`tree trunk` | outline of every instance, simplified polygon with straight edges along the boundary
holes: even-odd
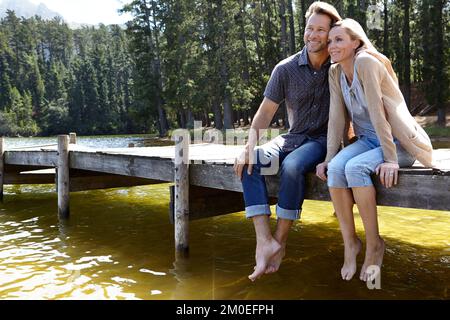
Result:
[[[226,90],[225,90],[223,102],[224,118],[224,125],[225,129],[233,129],[234,127],[233,118],[233,114],[232,110],[230,93]]]
[[[305,18],[306,10],[307,10],[305,0],[300,0],[301,12],[301,19],[299,19],[302,23],[300,30],[301,31],[305,32],[304,31],[306,27],[306,16]],[[300,38],[302,38],[302,34],[300,34]]]
[[[194,116],[191,109],[189,108],[185,111],[186,115],[186,127],[189,129],[193,129],[194,127]]]
[[[283,0],[278,0],[279,2],[279,13],[281,24],[281,39],[280,37],[281,43],[281,49],[282,59],[286,58],[288,54],[287,39],[287,25],[286,16],[285,9],[286,11],[285,1]]]
[[[225,26],[222,28],[220,28],[218,41],[219,53],[221,84],[221,93],[223,100],[223,105],[224,125],[225,129],[230,129],[234,128],[233,121],[231,94],[230,90],[228,89],[229,81],[229,73],[228,60],[225,55],[226,54],[224,50],[227,42],[227,29]],[[223,24],[228,24],[223,14],[223,10],[222,1],[217,1],[218,21],[223,22]]]
[[[240,29],[240,37],[242,44],[241,56],[242,62],[242,71],[241,75],[244,87],[249,88],[250,79],[249,64],[248,54],[247,39],[245,31],[246,13],[247,1],[243,0],[241,8]],[[246,107],[244,99],[240,99],[240,103],[242,107]]]
[[[221,130],[223,129],[223,125],[222,114],[220,106],[220,103],[219,103],[217,98],[213,98],[212,107],[214,115],[214,124],[216,129]]]
[[[290,55],[294,55],[296,51],[295,38],[295,33],[294,16],[293,9],[292,0],[287,0],[288,9],[289,17],[289,51]]]
[[[177,120],[179,128],[181,128],[185,129],[186,127],[186,122],[184,112],[185,111],[181,110],[177,112]]]
[[[211,122],[209,116],[208,111],[205,110],[203,113],[203,125],[206,127],[211,127]]]
[[[244,113],[244,124],[245,126],[249,125],[249,110],[245,110]]]
[[[360,23],[364,30],[365,31],[367,32],[367,22],[366,15],[367,5],[366,0],[357,0],[357,10],[359,19],[358,19]]]
[[[167,136],[167,132],[169,128],[166,111],[164,109],[164,105],[162,97],[163,89],[163,80],[161,72],[161,66],[160,51],[161,51],[159,43],[159,37],[158,33],[159,33],[157,24],[156,19],[156,14],[155,10],[156,2],[152,1],[153,18],[153,22],[155,42],[155,72],[157,79],[157,98],[158,110],[159,108],[163,111],[160,114],[160,118],[159,120],[161,125],[161,129],[160,136],[163,137]]]
[[[404,10],[404,19],[403,34],[404,56],[404,62],[403,67],[404,65],[403,80],[403,86],[404,88],[403,93],[407,106],[411,109],[410,103],[411,87],[410,70],[411,66],[410,59],[411,61],[410,46],[410,25],[409,27],[410,21],[409,17],[410,7],[410,0],[403,0]]]
[[[263,62],[262,58],[263,54],[260,38],[259,36],[260,34],[261,27],[260,14],[256,13],[257,11],[261,12],[261,5],[256,3],[255,4],[255,13],[252,20],[255,31],[253,37],[256,47],[256,52],[259,72],[263,73]]]
[[[448,86],[449,78],[446,79],[446,75],[444,66],[446,65],[444,59],[445,55],[444,48],[444,32],[443,15],[444,5],[447,0],[437,0],[433,2],[432,18],[434,16],[435,26],[436,27],[431,30],[435,30],[436,38],[436,49],[435,53],[436,57],[435,61],[436,83],[435,81],[436,89],[436,98],[435,102],[437,109],[437,123],[439,126],[446,127],[446,101],[445,92],[448,91]]]
[[[387,56],[389,56],[388,52],[389,50],[389,30],[388,7],[388,0],[384,0],[384,21],[383,48],[383,54]]]

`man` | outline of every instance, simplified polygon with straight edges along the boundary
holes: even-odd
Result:
[[[276,272],[284,256],[288,233],[295,219],[299,219],[305,191],[305,174],[315,170],[316,165],[323,161],[326,153],[326,141],[329,107],[329,99],[328,72],[330,61],[327,49],[328,33],[332,25],[341,18],[336,9],[327,3],[317,1],[310,6],[306,14],[307,23],[304,35],[305,47],[298,53],[280,62],[274,69],[265,91],[263,100],[253,120],[248,141],[241,155],[235,160],[234,171],[242,180],[246,210],[246,217],[253,220],[257,239],[256,254],[256,265],[249,279],[253,281],[265,274]],[[280,164],[280,184],[277,208],[277,227],[273,236],[271,233],[269,221],[270,210],[264,176],[264,171],[276,164]],[[283,101],[285,102],[291,127],[288,133],[277,137],[263,146],[256,148],[262,130],[267,129],[279,105]]]

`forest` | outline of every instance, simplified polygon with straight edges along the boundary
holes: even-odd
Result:
[[[30,18],[17,17],[12,10],[0,22],[0,136],[45,136],[73,132],[83,135],[152,133],[164,137],[174,128],[192,128],[195,119],[218,129],[228,129],[248,125],[257,110],[272,69],[278,62],[302,49],[306,10],[313,1],[305,0],[134,0],[127,3],[121,11],[132,13],[133,19],[124,26],[112,25],[87,26],[73,30],[61,19],[44,20],[37,16]],[[344,1],[330,1],[344,17],[350,17],[359,21],[377,48],[392,60],[403,94],[413,115],[437,115],[437,125],[445,126],[447,109],[450,99],[450,2],[445,0],[385,0],[381,1],[348,0]],[[273,120],[275,126],[288,127],[285,109],[282,104]]]

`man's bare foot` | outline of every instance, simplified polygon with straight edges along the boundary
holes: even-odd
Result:
[[[356,272],[357,266],[356,258],[359,253],[360,252],[362,247],[362,243],[360,239],[356,237],[356,241],[350,244],[345,246],[344,261],[343,267],[341,269],[341,275],[343,280],[347,280],[347,281],[351,280],[353,276]]]
[[[381,269],[385,248],[385,244],[383,239],[380,236],[378,243],[372,248],[367,247],[366,250],[366,254],[364,263],[361,270],[360,277],[361,280],[366,282],[372,274],[366,272],[367,268],[372,265],[376,265],[377,266]]]
[[[283,258],[284,258],[286,250],[286,244],[281,244],[281,248],[278,253],[273,256],[270,260],[266,269],[265,273],[268,274],[274,273],[277,272],[281,263]]]
[[[256,251],[256,255],[255,259],[256,261],[256,265],[252,274],[247,277],[252,281],[254,281],[260,277],[264,274],[267,268],[268,264],[272,257],[279,253],[281,249],[281,245],[273,238],[271,240],[267,240],[263,242],[259,241],[257,245]]]

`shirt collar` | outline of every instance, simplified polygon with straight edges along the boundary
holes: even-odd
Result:
[[[298,60],[298,62],[299,66],[308,65],[308,59],[307,50],[306,46],[305,46],[300,53]]]
[[[306,46],[305,46],[300,53],[298,60],[298,65],[300,66],[309,65],[308,59],[308,55]],[[324,67],[329,67],[331,64],[331,60],[329,56],[326,62],[322,65],[322,69]]]

